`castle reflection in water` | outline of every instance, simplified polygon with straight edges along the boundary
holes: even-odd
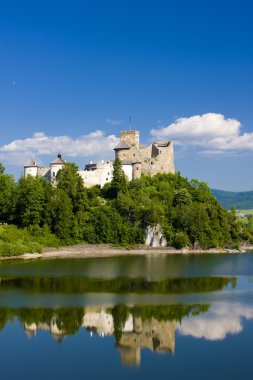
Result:
[[[117,342],[117,348],[120,353],[122,364],[127,365],[139,365],[141,361],[141,349],[147,349],[160,353],[164,353],[173,354],[175,349],[175,331],[176,321],[160,321],[153,317],[145,320],[138,316],[129,313],[119,334],[116,338]],[[105,308],[88,307],[84,310],[84,314],[80,328],[85,328],[89,331],[91,338],[94,332],[101,337],[115,335],[114,319],[112,314]],[[64,329],[59,328],[59,322],[56,315],[51,318],[50,322],[45,322],[33,323],[24,322],[24,328],[28,337],[32,338],[39,330],[48,331],[59,343],[66,334]]]

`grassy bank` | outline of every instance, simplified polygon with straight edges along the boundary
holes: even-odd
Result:
[[[25,253],[33,253],[37,252],[40,253],[44,247],[48,246],[53,247],[60,247],[60,240],[54,235],[49,232],[45,229],[38,228],[28,229],[20,229],[13,225],[0,225],[0,257],[14,256],[18,256]]]

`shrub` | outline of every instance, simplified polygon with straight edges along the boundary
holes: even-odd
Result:
[[[177,232],[174,237],[173,245],[176,249],[180,249],[187,246],[189,244],[189,240],[188,236],[185,232],[181,231],[179,232]]]

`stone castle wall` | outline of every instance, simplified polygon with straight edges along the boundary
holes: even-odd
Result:
[[[135,146],[133,146],[129,149],[124,149],[116,151],[116,157],[117,157],[123,162],[129,162],[140,161],[140,150]]]
[[[174,162],[173,144],[171,141],[167,141],[155,142],[146,147],[139,147],[139,131],[121,131],[120,138],[120,143],[125,143],[128,145],[119,145],[119,148],[115,148],[115,157],[118,157],[121,161],[123,166],[127,164],[132,164],[133,168],[133,179],[141,177],[141,173],[146,175],[153,176],[159,173],[175,173]]]
[[[155,143],[143,149],[140,149],[140,159],[142,166],[142,174],[153,176],[159,173],[175,173],[174,162],[173,143],[168,141],[167,145],[160,146],[159,143]]]

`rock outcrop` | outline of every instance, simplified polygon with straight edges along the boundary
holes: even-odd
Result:
[[[146,232],[145,245],[153,247],[165,247],[167,246],[167,242],[163,234],[162,227],[158,224],[155,226],[148,226],[146,230]]]

